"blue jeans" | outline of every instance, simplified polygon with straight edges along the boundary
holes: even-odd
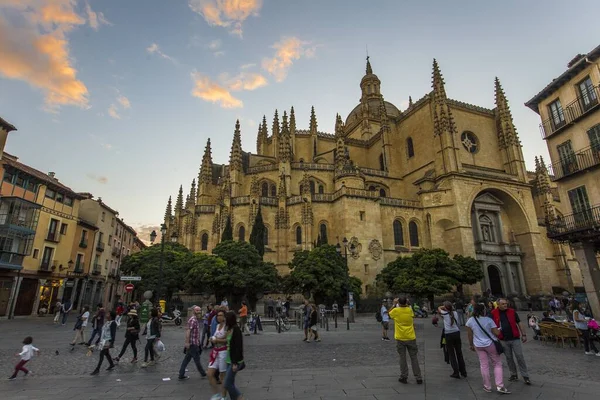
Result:
[[[236,388],[235,383],[235,376],[237,372],[233,372],[232,364],[228,364],[224,382],[224,387],[229,394],[231,400],[237,400],[241,396],[241,392]]]
[[[102,328],[101,327],[99,328],[94,328],[92,332],[91,336],[87,344],[89,347],[96,335],[98,335],[98,338],[95,343],[97,345],[100,341],[102,332]]]
[[[179,378],[183,378],[185,375],[185,371],[187,366],[191,359],[193,359],[196,366],[201,376],[206,376],[206,373],[201,365],[200,360],[201,348],[197,345],[190,345],[186,352],[185,358],[182,362],[179,373]]]
[[[66,324],[69,313],[67,312],[66,312],[62,314],[62,325],[65,325]]]

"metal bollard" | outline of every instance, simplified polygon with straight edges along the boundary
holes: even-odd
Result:
[[[337,316],[337,311],[334,315],[334,321],[335,329],[339,328],[338,327]]]
[[[329,322],[328,324],[329,317],[326,315],[325,319],[326,331],[329,331]]]
[[[350,322],[348,317],[347,320],[347,330],[350,330]]]

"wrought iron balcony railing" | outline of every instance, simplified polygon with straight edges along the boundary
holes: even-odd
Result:
[[[584,239],[589,239],[600,238],[600,205],[596,205],[576,213],[556,218],[548,222],[547,233],[549,238],[562,241],[578,241]]]
[[[555,133],[587,114],[598,108],[600,95],[600,86],[590,87],[583,97],[579,92],[576,99],[564,107],[562,116],[563,118],[559,119],[551,117],[543,121],[540,125],[540,129],[543,139],[546,139]]]
[[[600,165],[600,145],[591,146],[558,161],[549,166],[549,173],[551,174],[553,182],[559,180],[567,176],[574,174],[578,172],[587,170],[593,167]]]
[[[105,248],[105,243],[101,242],[98,242],[96,246],[96,250],[100,252],[103,252]]]

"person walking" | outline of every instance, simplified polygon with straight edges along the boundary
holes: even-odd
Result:
[[[238,372],[245,368],[243,349],[243,336],[236,320],[236,316],[234,312],[231,311],[226,314],[225,318],[227,331],[226,342],[227,340],[227,353],[226,357],[227,369],[224,382],[224,387],[227,391],[231,400],[243,400],[244,398],[235,385],[235,377]]]
[[[243,333],[247,336],[251,335],[250,334],[248,330],[247,324],[247,320],[248,310],[247,305],[245,301],[242,301],[242,306],[238,312],[240,317],[240,325],[242,333]]]
[[[105,314],[106,314],[104,309],[102,303],[97,304],[97,310],[93,317],[92,325],[93,329],[91,336],[87,344],[88,348],[90,346],[95,336],[98,335],[98,338],[95,343],[97,346],[100,341],[101,337],[101,331],[104,325]]]
[[[463,301],[461,297],[458,297],[455,302],[454,304],[454,308],[457,314],[457,318],[459,326],[465,326],[465,306]]]
[[[462,346],[460,332],[460,326],[458,322],[458,313],[454,310],[451,302],[447,301],[437,309],[443,319],[444,325],[444,334],[446,350],[448,353],[449,360],[453,370],[453,372],[449,377],[460,379],[461,375],[466,378],[467,376],[466,368],[462,350]]]
[[[130,344],[133,352],[133,358],[130,363],[137,363],[137,351],[136,342],[139,340],[140,324],[136,309],[132,309],[127,313],[128,317],[126,330],[125,335],[125,341],[119,354],[113,361],[119,362],[121,358],[124,354]]]
[[[185,374],[187,366],[192,358],[201,376],[206,378],[206,374],[200,362],[200,356],[202,352],[200,338],[200,323],[199,321],[202,317],[202,308],[198,306],[193,306],[193,314],[188,321],[185,333],[185,342],[184,346],[185,350],[185,356],[181,364],[179,372],[179,380],[185,380],[190,378]]]
[[[39,354],[40,350],[32,345],[33,339],[30,335],[23,340],[23,344],[22,351],[16,354],[16,356],[20,357],[20,361],[16,365],[13,374],[7,379],[12,380],[16,379],[19,371],[25,372],[26,377],[30,372],[25,366],[31,359],[34,354]]]
[[[311,307],[307,298],[304,302],[303,325],[305,337],[302,341],[309,342],[309,337],[310,317],[311,313]]]
[[[321,342],[320,338],[318,334],[318,310],[317,306],[313,303],[311,305],[311,310],[309,326],[309,331],[310,331],[309,335],[312,334],[315,342]],[[310,339],[306,341],[310,343]]]
[[[386,306],[386,300],[383,300],[380,311],[381,316],[382,334],[382,341],[388,341],[390,340],[388,336],[389,324],[390,317]]]
[[[275,307],[275,303],[272,297],[270,296],[269,295],[267,302],[267,317],[270,318],[274,318]]]
[[[89,306],[84,306],[81,314],[77,318],[74,328],[75,332],[75,336],[73,340],[70,344],[75,347],[75,344],[81,344],[79,345],[85,344],[85,329],[86,329],[90,313],[89,312]]]
[[[102,328],[100,345],[102,349],[99,356],[99,360],[96,369],[89,375],[97,375],[103,362],[105,357],[109,363],[108,371],[112,370],[115,366],[109,351],[114,345],[116,334],[117,324],[115,320],[116,316],[116,312],[112,311],[106,315],[106,321]]]
[[[143,333],[146,337],[147,342],[144,351],[144,361],[141,365],[142,368],[145,368],[149,365],[155,365],[154,357],[155,359],[154,344],[155,340],[160,337],[160,328],[158,318],[159,313],[157,308],[153,308],[151,311],[151,319],[147,323],[145,329]],[[148,356],[150,356],[150,363],[148,363]]]
[[[417,384],[422,384],[423,380],[417,356],[418,350],[414,325],[414,312],[407,301],[406,297],[394,298],[392,307],[389,311],[389,317],[394,320],[395,332],[394,331],[397,349],[400,359],[400,368],[401,372],[399,382],[406,384],[408,383],[408,367],[406,355],[407,350],[411,360],[411,365],[413,374],[416,379]]]
[[[518,366],[524,381],[527,385],[531,385],[526,363],[523,354],[522,343],[527,343],[527,338],[526,331],[518,315],[514,309],[508,307],[508,300],[501,297],[498,301],[498,307],[491,311],[491,316],[499,330],[499,337],[504,348],[504,352],[511,375],[508,381],[518,381],[517,367],[513,358],[517,359]]]
[[[210,324],[212,319],[211,317],[214,311],[212,304],[208,304],[206,312],[202,318],[202,328],[203,326],[202,334],[200,342],[204,349],[208,348],[209,341],[210,335],[211,337],[210,330]]]
[[[63,327],[66,324],[68,316],[72,309],[72,304],[70,299],[65,300],[67,301],[64,300],[61,306],[62,322]]]
[[[58,300],[55,304],[54,311],[55,315],[53,320],[54,324],[58,324],[60,322],[62,315],[62,303],[59,301]]]
[[[493,320],[485,315],[485,306],[482,304],[476,304],[473,308],[473,316],[469,318],[466,324],[470,349],[476,352],[478,356],[480,364],[480,369],[483,381],[483,390],[488,393],[492,392],[490,377],[490,360],[493,367],[494,380],[497,392],[503,394],[509,394],[503,383],[503,377],[502,356],[497,350],[494,342],[497,341],[497,337],[500,333],[496,325]]]
[[[222,398],[226,398],[226,390],[223,388],[220,394],[218,385],[224,381],[225,375],[227,368],[226,358],[227,354],[227,331],[225,321],[225,310],[219,309],[216,316],[217,325],[215,330],[210,339],[213,346],[210,354],[208,368],[208,374],[209,380],[213,393],[211,400],[221,400]]]
[[[584,343],[585,355],[593,355],[600,356],[600,353],[596,347],[594,341],[592,341],[590,337],[590,333],[588,323],[589,318],[585,317],[583,313],[583,304],[576,302],[573,305],[573,320],[576,328],[580,333],[583,339]]]

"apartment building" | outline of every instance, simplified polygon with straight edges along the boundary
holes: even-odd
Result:
[[[598,262],[598,254],[600,250],[600,45],[586,54],[579,54],[568,63],[566,71],[554,79],[529,101],[525,105],[541,116],[540,128],[543,138],[547,144],[551,160],[548,170],[551,180],[557,184],[561,201],[567,204],[568,213],[556,212],[549,217],[547,234],[550,239],[570,244],[580,264],[586,294],[595,316],[600,316],[600,272]]]

